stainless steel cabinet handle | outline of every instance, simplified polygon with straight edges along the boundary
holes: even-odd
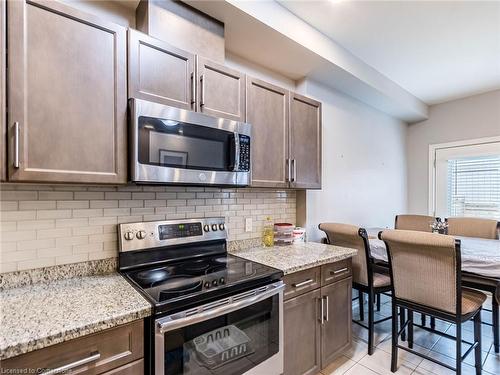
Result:
[[[292,182],[295,182],[296,180],[296,168],[297,162],[296,164],[296,159],[292,159],[293,167],[293,173]]]
[[[309,284],[313,282],[313,280],[312,279],[308,279],[304,281],[299,283],[292,284],[293,287],[298,288]]]
[[[348,271],[348,268],[343,268],[338,270],[332,271],[329,272],[331,273],[329,274],[334,275]]]
[[[196,101],[196,82],[195,78],[194,73],[191,73],[191,82],[192,86],[191,88],[192,92],[191,93],[192,95],[191,102],[193,109],[195,109]]]
[[[93,352],[90,356],[76,361],[62,366],[39,373],[41,375],[49,375],[63,373],[67,373],[68,371],[86,364],[96,361],[100,359],[101,355],[99,352]]]
[[[205,83],[204,76],[203,73],[200,77],[201,88],[200,97],[200,106],[204,106],[205,102]]]
[[[319,319],[321,324],[324,324],[324,305],[323,300],[324,302],[323,298],[320,298],[318,299],[321,305],[320,314],[320,319]]]
[[[19,122],[15,122],[14,125],[14,168],[19,168],[19,163],[20,165],[19,158],[19,149],[20,135]]]
[[[326,315],[324,321],[327,322],[329,321],[329,298],[328,296],[324,296],[323,299],[326,305]]]

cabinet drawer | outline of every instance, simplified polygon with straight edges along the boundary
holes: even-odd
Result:
[[[323,286],[331,283],[351,276],[352,272],[351,260],[350,258],[345,260],[337,262],[326,264],[321,267],[321,285]]]
[[[105,374],[102,375],[143,375],[144,373],[144,361],[145,360],[141,359],[140,360],[130,363],[105,373]]]
[[[71,374],[77,374],[94,375],[103,373],[143,358],[143,349],[144,331],[143,320],[135,322],[69,341],[21,355],[1,362],[0,368],[3,372],[7,369],[21,369],[30,373],[44,373],[38,369],[55,369],[74,364],[74,367],[66,368]]]
[[[290,274],[285,276],[283,280],[286,285],[284,295],[284,299],[286,300],[297,296],[320,287],[321,273],[320,267],[316,267],[314,268],[305,270]]]

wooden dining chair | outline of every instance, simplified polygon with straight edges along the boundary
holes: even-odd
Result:
[[[377,272],[377,268],[371,256],[369,242],[366,230],[352,225],[337,223],[323,223],[319,225],[319,229],[325,232],[329,244],[344,247],[352,248],[358,250],[357,255],[352,258],[353,281],[353,288],[357,290],[359,295],[359,321],[353,320],[353,322],[367,329],[368,329],[368,354],[372,356],[374,349],[374,325],[389,320],[391,317],[384,318],[377,321],[374,320],[374,309],[375,295],[387,292],[391,290],[390,280],[389,275]],[[368,293],[368,326],[359,322],[364,320],[364,293]]]
[[[445,219],[448,225],[448,234],[450,235],[497,240],[499,239],[500,223],[495,220],[479,218],[463,217],[453,217]],[[492,297],[492,323],[487,322],[483,322],[483,324],[492,326],[494,342],[493,342],[495,353],[500,353],[500,281],[496,279],[480,276],[473,274],[465,274],[463,277],[463,284],[468,287],[491,293]]]
[[[486,297],[485,293],[462,287],[461,272],[461,260],[460,241],[448,236],[413,231],[393,230],[380,232],[379,237],[386,243],[392,286],[392,307],[393,311],[392,332],[391,371],[396,373],[397,367],[398,349],[404,350],[455,371],[457,375],[461,375],[462,362],[474,349],[476,374],[481,374],[481,309]],[[413,349],[413,312],[419,312],[456,324],[456,337],[421,326],[421,328],[428,331],[456,341],[456,362],[454,367]],[[470,319],[474,320],[474,342],[468,342],[462,339],[462,324]],[[408,320],[399,328],[396,313],[398,307],[408,309]],[[408,331],[408,347],[399,345],[398,341],[400,334],[406,327]],[[462,343],[471,345],[462,355]]]
[[[431,224],[440,219],[432,216],[403,214],[405,215],[397,215],[395,218],[395,229],[400,230],[407,230],[427,232],[432,232]]]
[[[432,229],[431,224],[436,221],[440,221],[442,220],[438,217],[422,215],[402,214],[404,215],[397,215],[395,218],[395,230],[408,230],[426,232],[432,233]],[[426,324],[426,317],[423,313],[421,316],[421,324],[424,325]],[[435,327],[435,319],[431,317],[430,325],[433,330]]]
[[[452,217],[445,219],[448,225],[447,234],[450,235],[481,238],[488,239],[499,239],[500,223],[495,220],[479,218],[463,217]]]

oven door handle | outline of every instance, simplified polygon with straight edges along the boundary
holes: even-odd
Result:
[[[268,285],[265,291],[259,292],[260,288],[252,291],[240,294],[243,295],[248,294],[252,292],[257,293],[246,298],[234,300],[238,295],[199,307],[202,311],[188,316],[178,314],[174,314],[161,319],[157,321],[157,328],[161,334],[187,325],[194,324],[219,316],[223,315],[259,302],[279,293],[284,289],[285,285],[282,281]],[[207,307],[207,310],[203,311],[203,307]]]

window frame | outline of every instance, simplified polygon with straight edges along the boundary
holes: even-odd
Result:
[[[429,144],[428,171],[428,183],[429,181],[428,190],[428,214],[431,216],[435,216],[436,208],[436,153],[438,150],[466,146],[482,145],[492,143],[496,143],[500,142],[500,136],[496,136],[494,137],[488,137],[466,140],[434,144]]]

